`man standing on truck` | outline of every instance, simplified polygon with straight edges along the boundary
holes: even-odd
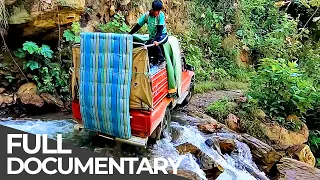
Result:
[[[154,44],[155,46],[149,48],[149,57],[155,56],[156,57],[152,60],[151,58],[151,63],[154,65],[159,65],[159,68],[164,68],[165,64],[165,58],[159,45],[166,43],[168,41],[168,37],[167,32],[165,20],[165,14],[161,11],[163,7],[163,3],[159,0],[154,0],[152,4],[152,9],[148,12],[145,13],[138,21],[138,22],[129,33],[129,34],[133,34],[139,30],[146,22],[148,26],[149,35],[149,39],[146,44]]]

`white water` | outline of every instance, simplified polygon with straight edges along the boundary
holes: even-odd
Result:
[[[256,179],[250,174],[246,170],[239,161],[244,162],[258,172],[257,166],[253,163],[251,153],[249,147],[245,144],[235,140],[236,144],[236,151],[232,152],[230,156],[226,155],[221,156],[219,153],[205,144],[206,137],[205,139],[195,126],[183,126],[175,122],[170,126],[174,129],[178,129],[181,134],[178,139],[173,140],[170,136],[158,141],[152,150],[152,157],[160,157],[171,158],[176,162],[180,156],[184,158],[180,165],[179,169],[182,169],[192,171],[198,174],[202,179],[206,179],[205,173],[200,168],[195,157],[189,153],[185,155],[180,155],[174,147],[187,142],[192,144],[199,148],[202,152],[210,156],[215,162],[223,167],[225,171],[216,179],[221,180],[245,180]],[[34,121],[14,120],[8,120],[6,121],[0,121],[0,125],[2,125],[27,132],[34,134],[48,134],[49,138],[55,139],[56,135],[60,133],[64,134],[73,133],[73,122],[64,120],[48,121],[42,121],[38,120]],[[224,133],[219,135],[222,137],[236,138],[233,134]],[[261,176],[265,175],[260,171]]]
[[[63,134],[72,133],[74,124],[72,122],[64,120],[48,121],[34,120],[30,121],[20,120],[7,120],[5,121],[0,121],[0,125],[6,126],[12,128],[23,131],[33,134],[48,134],[48,138],[52,139],[56,139],[56,134]]]
[[[256,165],[252,162],[252,156],[249,147],[245,144],[235,140],[237,152],[232,152],[231,156],[225,155],[223,157],[215,150],[209,147],[205,144],[206,138],[202,137],[201,134],[196,127],[192,126],[182,126],[174,121],[170,126],[174,129],[179,129],[181,134],[178,139],[172,141],[171,137],[161,140],[157,143],[156,148],[153,149],[153,153],[158,157],[168,157],[175,158],[177,162],[179,157],[184,157],[184,160],[181,164],[179,168],[192,171],[197,173],[202,179],[206,179],[204,172],[199,168],[199,166],[194,158],[190,158],[191,154],[183,155],[179,155],[177,151],[174,147],[187,142],[192,144],[200,149],[204,153],[210,156],[216,163],[220,165],[224,168],[224,172],[217,178],[220,180],[228,180],[226,179],[235,180],[244,180],[257,179],[246,171],[245,168],[236,163],[240,161],[244,162],[251,167],[255,169],[255,171],[259,172]],[[264,179],[269,179],[265,177],[264,173],[260,172],[260,176],[264,176]]]

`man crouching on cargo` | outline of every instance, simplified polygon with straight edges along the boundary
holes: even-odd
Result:
[[[150,47],[148,53],[149,51],[149,57],[155,56],[155,58],[150,60],[153,65],[159,65],[160,69],[164,68],[166,64],[165,62],[166,62],[161,49],[159,45],[162,44],[166,43],[168,41],[167,28],[166,30],[165,16],[163,12],[161,11],[163,7],[163,3],[159,0],[154,0],[152,4],[152,9],[148,12],[143,15],[138,21],[138,22],[129,33],[129,34],[133,34],[139,30],[146,22],[148,26],[149,35],[149,39],[146,44],[154,44],[155,46]]]

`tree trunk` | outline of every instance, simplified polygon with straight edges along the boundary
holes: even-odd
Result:
[[[319,180],[320,178],[320,170],[309,165],[309,164],[289,158],[282,158],[279,164],[277,164],[278,174],[277,179],[280,180]]]
[[[257,165],[261,165],[259,166],[262,167],[264,171],[269,172],[273,165],[281,159],[281,157],[272,147],[265,143],[247,134],[243,134],[245,135],[242,135],[242,141],[247,144],[250,148]]]

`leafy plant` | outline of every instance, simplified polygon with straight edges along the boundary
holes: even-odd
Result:
[[[64,37],[65,37],[67,42],[78,43],[80,43],[80,36],[81,30],[80,23],[78,22],[73,22],[71,26],[71,29],[68,29],[64,31],[63,36]]]
[[[229,100],[225,98],[221,99],[207,107],[206,111],[215,118],[221,122],[223,122],[224,118],[225,118],[231,113],[233,113],[236,108],[236,104],[229,102]]]
[[[53,56],[54,52],[47,45],[43,45],[40,47],[35,43],[30,41],[26,41],[23,45],[23,47],[15,51],[15,56],[23,60],[24,67],[23,68],[25,72],[32,74],[32,78],[37,84],[39,91],[42,92],[57,93],[55,92],[64,93],[69,92],[68,87],[68,80],[69,76],[60,63],[54,62]]]
[[[304,75],[303,77],[303,72],[298,68],[298,64],[294,62],[287,61],[283,59],[272,59],[266,58],[261,60],[261,64],[256,75],[252,78],[252,82],[250,91],[249,95],[255,99],[257,99],[259,103],[259,106],[268,111],[271,117],[286,117],[291,114],[298,114],[296,115],[304,114],[308,109],[312,109],[318,97],[317,89],[313,86],[313,82],[308,80]]]
[[[113,20],[109,22],[106,24],[101,24],[97,27],[103,32],[116,33],[126,33],[130,31],[131,30],[129,26],[126,24],[125,17],[123,15],[119,14],[115,14]]]
[[[309,137],[308,144],[311,150],[312,151],[316,158],[317,163],[316,164],[317,167],[320,167],[320,159],[319,155],[320,149],[320,131],[318,130],[313,130],[309,132]]]

